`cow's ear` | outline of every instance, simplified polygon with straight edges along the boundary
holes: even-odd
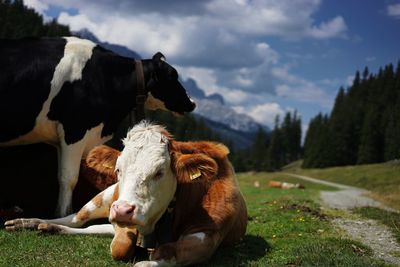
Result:
[[[204,180],[209,180],[214,178],[218,172],[218,165],[215,160],[205,154],[200,153],[190,154],[173,153],[172,158],[173,165],[173,169],[177,177],[178,181],[182,183],[187,182],[192,182]]]
[[[152,59],[154,62],[159,64],[160,63],[166,61],[166,59],[164,55],[160,52],[157,52],[153,57]]]

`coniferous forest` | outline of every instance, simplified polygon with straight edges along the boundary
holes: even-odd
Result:
[[[58,24],[55,19],[49,22],[44,22],[43,17],[32,9],[25,6],[22,0],[0,0],[0,38],[19,38],[26,37],[49,36],[66,36],[71,34],[68,26]]]
[[[301,120],[296,111],[292,113],[287,111],[281,123],[279,115],[275,119],[275,127],[270,133],[266,133],[261,127],[257,133],[252,146],[247,149],[239,151],[233,151],[231,158],[237,171],[274,171],[279,170],[284,166],[291,162],[295,161],[301,158],[302,154],[301,139]]]
[[[380,69],[377,74],[371,74],[367,68],[361,73],[357,70],[352,86],[347,89],[341,88],[336,97],[334,106],[330,115],[319,114],[311,120],[304,144],[304,157],[303,168],[315,168],[361,164],[377,163],[400,158],[400,61],[395,68],[391,63]]]

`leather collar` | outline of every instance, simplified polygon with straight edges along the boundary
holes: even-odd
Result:
[[[135,121],[138,122],[144,119],[145,117],[144,108],[144,104],[147,98],[147,94],[145,90],[145,84],[143,68],[142,61],[140,60],[135,60],[136,79],[137,83],[137,93],[136,100],[135,117]]]

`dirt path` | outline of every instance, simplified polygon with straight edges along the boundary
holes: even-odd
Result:
[[[387,262],[400,266],[400,257],[394,256],[394,253],[400,253],[400,246],[396,241],[392,233],[389,228],[374,220],[364,219],[357,220],[341,218],[337,218],[333,220],[334,224],[342,229],[353,239],[357,240],[370,247],[374,252],[374,256]],[[352,208],[359,207],[376,207],[394,212],[399,212],[365,196],[369,191],[359,188],[331,182],[324,181],[309,177],[288,173],[288,175],[304,180],[334,187],[341,189],[337,191],[321,191],[321,199],[328,207],[337,209],[346,210],[350,213]]]
[[[393,212],[398,212],[398,211],[386,206],[385,205],[366,196],[365,196],[369,191],[364,189],[346,185],[325,181],[305,176],[294,174],[288,174],[288,175],[304,180],[308,181],[338,188],[343,190],[335,191],[321,191],[321,198],[324,203],[331,208],[344,209],[350,209],[358,207],[376,207]]]

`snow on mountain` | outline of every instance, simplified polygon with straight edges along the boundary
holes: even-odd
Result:
[[[248,115],[239,113],[229,106],[225,104],[225,101],[222,95],[216,93],[211,95],[206,95],[202,89],[198,87],[196,81],[190,78],[182,82],[183,85],[196,103],[196,108],[194,112],[196,116],[204,120],[207,125],[225,139],[230,140],[237,150],[249,147],[253,142],[256,132],[260,127],[269,133],[270,129],[266,126],[258,123]]]
[[[240,114],[235,111],[229,106],[223,105],[217,101],[209,99],[201,99],[195,98],[196,108],[194,112],[210,120],[216,121],[226,125],[233,129],[238,131],[249,132],[253,132],[257,131],[259,127],[263,127],[257,123],[249,116],[244,114]]]
[[[206,96],[203,90],[199,88],[194,80],[190,78],[182,82],[187,91],[190,96],[194,98],[197,106],[194,112],[210,120],[218,122],[227,126],[234,130],[244,132],[256,132],[259,127],[263,128],[269,131],[267,127],[258,123],[253,119],[249,116],[245,114],[237,113],[233,108],[223,103],[225,103],[223,96],[219,94],[214,94]]]

